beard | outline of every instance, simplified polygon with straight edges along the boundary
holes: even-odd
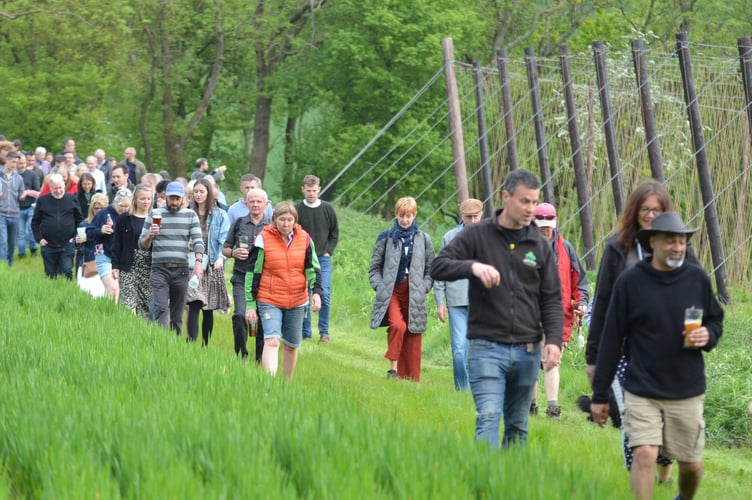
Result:
[[[665,262],[667,266],[671,268],[672,269],[676,269],[682,266],[684,262],[684,257],[683,257],[679,259],[666,258]]]

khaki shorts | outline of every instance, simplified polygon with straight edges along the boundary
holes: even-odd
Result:
[[[677,400],[665,400],[644,398],[624,390],[625,404],[624,419],[624,430],[628,438],[629,446],[634,447],[645,445],[660,446],[662,454],[682,462],[701,463],[705,439],[705,424],[703,416],[705,394],[689,398]]]

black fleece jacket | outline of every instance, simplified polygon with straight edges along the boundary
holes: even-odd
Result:
[[[501,210],[497,210],[496,216],[466,227],[451,243],[444,248],[433,262],[430,273],[434,280],[451,281],[459,279],[469,279],[469,304],[468,339],[485,339],[493,342],[509,344],[540,342],[545,331],[547,344],[562,346],[563,314],[559,276],[554,254],[550,244],[534,227],[528,227],[525,235],[517,245],[510,244],[497,220]],[[501,274],[501,285],[487,289],[471,272],[473,262],[480,262],[494,266]]]
[[[42,196],[38,199],[32,219],[32,231],[35,239],[38,243],[44,238],[51,247],[64,247],[76,234],[76,229],[83,219],[80,208],[75,196],[65,193],[62,198],[56,199],[50,194]]]

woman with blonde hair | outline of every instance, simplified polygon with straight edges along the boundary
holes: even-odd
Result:
[[[370,323],[371,329],[387,326],[387,349],[385,356],[390,362],[387,378],[408,378],[416,382],[420,381],[422,340],[422,333],[426,330],[427,316],[426,296],[434,284],[429,273],[435,254],[430,236],[419,229],[415,219],[418,213],[416,200],[411,197],[403,197],[396,202],[394,225],[380,234],[376,240],[369,269],[369,281],[376,293]]]
[[[310,309],[315,312],[320,311],[322,289],[320,267],[311,237],[298,223],[298,214],[293,202],[285,201],[275,206],[271,224],[265,226],[256,239],[248,259],[248,270],[245,282],[246,296],[246,320],[253,325],[261,318],[264,335],[264,345],[261,363],[267,372],[276,374],[278,366],[278,354],[280,342],[284,344],[282,367],[284,376],[290,381],[293,377],[302,340],[303,317],[309,302],[309,290],[313,290]]]
[[[117,302],[119,297],[119,285],[116,278],[112,273],[111,253],[114,231],[120,215],[128,211],[130,207],[133,193],[128,189],[123,188],[117,192],[111,204],[96,214],[86,231],[88,239],[95,240],[95,257],[98,272],[104,284],[108,296]]]
[[[79,235],[76,235],[75,242],[78,246],[83,245],[83,258],[80,265],[77,269],[77,282],[80,289],[89,293],[95,297],[101,297],[105,295],[104,285],[96,269],[95,258],[95,242]],[[97,213],[108,205],[108,199],[106,194],[98,193],[91,196],[87,218],[82,221],[79,227],[83,228],[87,228]]]
[[[129,211],[120,215],[115,228],[111,251],[112,275],[119,286],[119,296],[122,304],[136,314],[146,319],[150,318],[151,283],[150,279],[151,265],[151,250],[145,250],[140,247],[139,240],[146,217],[151,211],[153,200],[153,188],[147,184],[139,184],[135,188]]]

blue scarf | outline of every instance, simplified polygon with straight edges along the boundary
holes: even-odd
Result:
[[[397,285],[405,281],[410,266],[413,250],[413,239],[418,230],[418,226],[415,220],[409,228],[402,228],[399,224],[397,220],[395,220],[393,228],[390,230],[389,235],[393,242],[394,248],[398,248],[398,241],[402,240],[403,248],[400,257],[400,261],[396,281]]]

